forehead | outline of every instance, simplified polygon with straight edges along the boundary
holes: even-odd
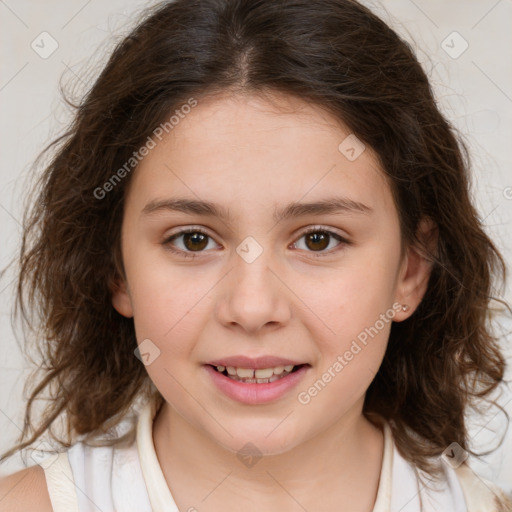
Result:
[[[383,210],[394,209],[391,192],[377,159],[371,148],[363,146],[343,123],[319,107],[290,96],[275,94],[270,99],[252,95],[213,96],[198,100],[197,105],[174,119],[173,126],[141,162],[134,173],[128,198],[141,210],[150,201],[179,195],[208,200],[223,205],[236,214],[238,208],[249,211],[251,206],[269,207],[302,199],[312,201],[335,195],[342,195],[354,201],[371,205],[372,209]]]

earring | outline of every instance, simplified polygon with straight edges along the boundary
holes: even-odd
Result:
[[[402,305],[402,311],[405,312],[409,310],[409,305],[405,304],[406,305]]]

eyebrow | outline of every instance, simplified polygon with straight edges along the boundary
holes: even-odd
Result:
[[[274,222],[279,222],[290,218],[311,215],[354,213],[369,215],[373,212],[372,208],[360,202],[343,197],[333,197],[318,201],[306,203],[294,202],[290,203],[286,206],[275,209],[273,216]],[[228,209],[220,205],[207,201],[182,198],[169,198],[167,199],[150,201],[142,210],[142,215],[149,215],[157,212],[166,211],[173,211],[180,212],[192,215],[197,215],[217,217],[222,220],[229,221],[231,217]]]

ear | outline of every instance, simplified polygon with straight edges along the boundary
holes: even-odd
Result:
[[[438,235],[435,223],[429,218],[425,218],[420,221],[417,233],[417,238],[420,244],[415,244],[408,247],[401,266],[397,285],[396,296],[396,301],[404,306],[408,306],[407,311],[400,310],[396,315],[394,321],[403,321],[412,315],[420,303],[427,290],[432,267],[432,260],[430,254],[436,254],[437,240]]]
[[[116,311],[122,315],[128,318],[133,317],[133,308],[127,285],[124,279],[118,278],[115,282],[111,284],[111,290],[112,304]]]

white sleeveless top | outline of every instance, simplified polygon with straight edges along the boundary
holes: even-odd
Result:
[[[79,442],[57,456],[50,465],[40,463],[45,472],[48,490],[54,512],[179,512],[159,464],[152,439],[153,420],[162,401],[156,397],[141,410],[137,422],[136,439],[130,446],[92,447]],[[420,494],[424,512],[512,512],[512,507],[500,508],[495,498],[495,493],[503,497],[498,488],[476,476],[465,463],[455,470],[446,464],[442,463],[444,476],[435,487],[423,487],[417,476],[418,470],[401,456],[395,446],[389,426],[384,422],[384,454],[377,496],[373,512],[420,512]]]

